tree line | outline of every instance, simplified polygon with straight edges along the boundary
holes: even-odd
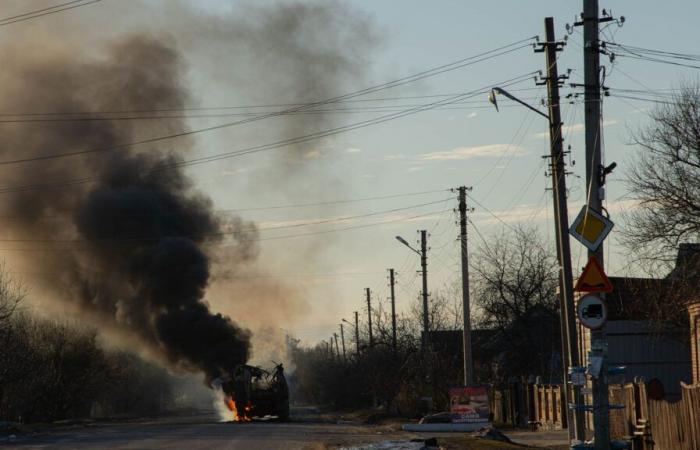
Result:
[[[32,313],[23,303],[26,292],[21,285],[13,281],[5,270],[0,271],[0,420],[24,423],[84,418],[129,415],[154,415],[175,407],[183,400],[183,381],[172,375],[165,369],[130,352],[105,348],[96,329],[76,322],[44,318]]]

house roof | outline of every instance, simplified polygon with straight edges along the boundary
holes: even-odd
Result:
[[[608,309],[608,320],[649,320],[662,303],[689,303],[700,296],[700,289],[695,288],[700,280],[700,244],[684,243],[679,246],[675,267],[663,278],[609,277],[613,287],[613,291],[605,296]]]

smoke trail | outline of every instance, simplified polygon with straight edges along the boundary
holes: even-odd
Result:
[[[210,379],[249,357],[250,333],[210,310],[222,311],[255,329],[286,326],[309,311],[303,288],[291,289],[286,283],[265,278],[268,270],[257,263],[256,228],[241,219],[213,214],[211,201],[194,189],[192,181],[179,170],[159,170],[188,156],[190,142],[179,140],[51,161],[0,167],[0,185],[25,185],[94,176],[95,182],[73,186],[0,195],[0,214],[6,217],[3,238],[65,240],[65,244],[12,244],[18,247],[46,246],[58,251],[22,253],[16,258],[32,271],[34,300],[52,311],[64,310],[92,319],[109,333],[176,366],[204,371]],[[215,84],[219,105],[324,99],[356,88],[367,65],[368,51],[376,39],[370,19],[338,2],[295,2],[262,6],[252,3],[230,14],[211,15],[174,0],[166,8],[149,2],[108,2],[47,22],[28,22],[28,30],[1,44],[0,56],[9,63],[0,74],[0,111],[120,111],[174,109],[197,105],[199,95]],[[0,160],[82,149],[99,148],[180,131],[188,127],[181,119],[122,121],[91,121],[0,124]],[[267,167],[236,186],[251,193],[246,202],[278,203],[281,196],[321,199],[338,197],[347,178],[336,179],[328,165],[333,161],[320,145],[283,148],[267,161]],[[293,115],[225,131],[225,142],[239,146],[299,136],[335,126],[338,115]],[[323,242],[311,240],[299,245],[306,261],[320,258]],[[284,334],[265,332],[265,354],[285,345]],[[283,253],[267,257],[297,272],[298,263]],[[103,28],[112,33],[106,46],[94,38]],[[118,29],[149,29],[148,33],[124,35]],[[323,216],[333,212],[321,207],[313,212]],[[284,189],[266,189],[284,182]],[[123,19],[118,25],[110,20],[117,16]],[[255,355],[261,363],[268,357]]]
[[[11,228],[15,237],[65,241],[62,250],[34,260],[44,273],[44,281],[79,310],[124,333],[138,337],[139,342],[173,366],[203,371],[210,379],[248,360],[250,334],[236,325],[230,318],[211,312],[204,300],[210,268],[206,245],[222,239],[222,231],[232,231],[241,249],[247,248],[245,241],[256,233],[253,226],[236,221],[224,221],[213,214],[211,201],[194,190],[190,181],[180,170],[162,169],[181,160],[181,155],[155,146],[117,150],[86,157],[17,165],[3,172],[8,184],[38,184],[47,181],[94,177],[96,181],[80,186],[11,193],[2,200],[7,213],[13,220]],[[50,111],[132,110],[183,107],[188,97],[181,81],[182,62],[171,41],[136,35],[111,45],[103,56],[89,61],[55,53],[16,59],[2,101],[16,110],[23,104]],[[100,148],[139,139],[142,135],[164,133],[164,127],[150,123],[147,127],[110,121],[78,121],[28,128],[20,124],[3,128],[0,150],[3,159],[67,151],[78,148]],[[184,128],[184,124],[170,121],[168,128]],[[250,258],[251,251],[241,251],[237,258]]]

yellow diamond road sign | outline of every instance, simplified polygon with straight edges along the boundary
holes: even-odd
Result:
[[[598,212],[586,205],[584,205],[568,232],[577,239],[591,251],[596,251],[600,245],[607,236],[614,226],[613,222]]]

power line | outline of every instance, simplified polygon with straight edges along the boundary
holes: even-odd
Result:
[[[635,54],[648,54],[691,61],[700,61],[700,55],[659,50],[650,49],[646,48],[617,43],[616,42],[602,41],[605,45],[621,49],[623,51]]]
[[[214,106],[154,109],[126,110],[71,111],[25,112],[14,113],[6,112],[0,113],[0,117],[20,118],[22,119],[0,119],[0,122],[22,122],[26,118],[28,122],[34,121],[38,122],[56,120],[116,120],[139,119],[176,118],[219,117],[234,115],[259,115],[259,112],[230,113],[217,115],[184,115],[144,116],[139,114],[160,113],[178,113],[239,110],[301,106],[307,103],[284,103],[280,104],[250,105]],[[399,100],[414,100],[452,97],[460,93],[449,93],[445,94],[434,94],[407,96],[386,97],[363,99],[352,99],[334,102],[336,104],[376,102],[380,103]],[[302,111],[306,113],[342,111],[340,112],[363,112],[370,109],[396,108],[416,105],[371,105],[354,109],[344,108]],[[489,100],[477,100],[471,101],[456,102],[455,105],[468,104],[487,104]],[[538,90],[541,88],[519,88],[511,90],[515,92],[522,91]],[[116,114],[126,114],[134,116],[118,117],[109,116]],[[53,119],[57,116],[78,116],[70,117]],[[535,97],[523,97],[534,101]],[[288,114],[295,114],[295,111]]]
[[[471,65],[513,52],[530,45],[517,45],[533,39],[528,38],[466,58],[392,81],[339,96],[294,107],[280,111],[271,112],[240,120],[192,130],[185,131],[108,146],[89,149],[78,150],[62,153],[55,153],[11,160],[0,161],[0,165],[5,165],[48,160],[88,154],[106,152],[146,144],[198,134],[249,123],[269,118],[281,116],[291,112],[303,111],[319,106],[333,103],[406,84]]]
[[[100,2],[101,0],[92,0],[82,3],[84,0],[74,0],[41,9],[5,18],[0,20],[0,26],[3,26],[36,18],[57,13]]]
[[[250,147],[242,149],[178,162],[170,164],[164,164],[151,170],[153,172],[169,170],[182,167],[201,164],[259,152],[307,142],[321,138],[378,124],[428,110],[438,106],[483,94],[489,90],[492,83],[485,87],[447,99],[411,108],[399,113],[388,114],[379,117],[302,136]],[[54,189],[80,185],[97,181],[98,177],[90,176],[82,178],[57,182],[38,184],[7,186],[0,189],[0,194],[12,192],[21,192],[49,188]],[[504,87],[519,83],[532,76],[535,72],[531,72],[500,83]],[[38,160],[43,159],[47,157],[37,157],[14,162],[24,162],[30,160]],[[1,164],[14,164],[7,161]]]
[[[245,239],[238,239],[238,242],[255,242],[273,240],[277,240],[318,235],[361,229],[393,223],[413,221],[414,220],[431,216],[440,212],[439,210],[429,212],[415,215],[408,217],[392,219],[383,221],[340,228],[288,235],[259,238]],[[56,252],[83,251],[89,250],[87,248],[71,247],[66,247],[62,248],[0,248],[0,251],[35,252]],[[225,247],[231,245],[222,243],[220,246]]]
[[[397,194],[351,199],[344,199],[312,203],[306,203],[286,205],[279,205],[253,208],[233,209],[227,211],[251,211],[264,210],[279,209],[294,208],[316,206],[320,206],[338,204],[359,202],[377,200],[390,199],[402,197],[422,195],[449,191],[449,189],[438,189],[434,190],[430,190],[426,191]]]
[[[505,226],[513,231],[517,231],[514,227],[503,220],[498,216],[495,214],[472,196],[469,194],[466,195],[475,203],[483,209],[490,215],[493,217]]]
[[[85,117],[56,117],[22,118],[0,119],[0,123],[12,124],[17,123],[65,123],[111,121],[120,121],[182,119],[202,119],[240,116],[251,117],[257,117],[261,113],[253,112],[233,112],[231,113],[206,114],[168,115],[147,116]],[[318,115],[341,114],[365,114],[402,111],[406,107],[419,105],[412,105],[370,106],[363,108],[336,108],[317,110],[310,110],[286,113],[279,115]],[[486,102],[479,101],[477,102],[454,102],[451,106],[431,108],[435,111],[446,111],[484,109],[492,109],[491,105],[481,104]],[[479,105],[469,106],[459,106],[465,103],[479,103]],[[514,107],[518,105],[503,105],[504,108]]]
[[[445,202],[445,198],[440,200],[402,207],[350,216],[325,219],[282,225],[267,227],[258,227],[253,225],[242,230],[240,228],[232,231],[225,231],[214,233],[203,233],[196,238],[213,237],[220,237],[230,235],[234,235],[246,230],[254,231],[258,230],[262,231],[295,228],[305,226],[318,225],[370,217],[385,214],[413,209]],[[174,235],[172,236],[138,237],[130,238],[108,238],[86,239],[4,239],[0,238],[0,242],[46,242],[69,243],[78,243],[108,241],[114,242],[157,241],[167,237],[181,237],[190,238],[190,236],[182,235]]]
[[[238,212],[261,211],[296,208],[322,206],[353,203],[378,200],[390,199],[413,196],[417,196],[435,193],[448,192],[450,189],[438,189],[426,191],[403,193],[369,197],[349,199],[341,199],[317,202],[266,206],[261,207],[243,208],[215,209],[211,212],[217,213]],[[62,215],[9,215],[7,216],[0,216],[0,220],[6,220],[30,218],[36,219],[37,218],[66,218]]]

